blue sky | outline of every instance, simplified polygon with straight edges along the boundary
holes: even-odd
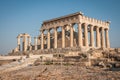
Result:
[[[7,54],[9,51],[17,46],[17,40],[16,38],[19,33],[27,33],[31,35],[32,37],[40,35],[39,30],[43,21],[46,20],[73,13],[78,12],[80,11],[84,13],[84,15],[94,18],[102,20],[110,20],[111,22],[109,34],[110,35],[110,39],[111,47],[120,47],[120,24],[119,26],[120,20],[120,0],[0,0],[0,54]]]

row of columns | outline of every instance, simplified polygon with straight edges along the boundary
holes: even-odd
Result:
[[[29,36],[22,35],[24,36],[19,36],[17,37],[17,41],[18,51],[20,51],[20,45],[21,47],[20,43],[20,39],[23,38],[22,44],[24,45],[22,45],[23,51],[27,51],[27,50],[29,46],[29,50],[31,50],[31,37]],[[28,41],[26,41],[27,38]],[[28,42],[28,43],[27,44],[27,42]]]
[[[100,47],[104,48],[105,46],[105,42],[106,44],[106,48],[110,48],[109,40],[108,29],[104,29],[102,26],[101,33],[100,32],[100,28],[98,27],[96,27],[96,47],[100,48]],[[63,26],[62,29],[62,48],[65,48],[65,28],[66,26],[70,26],[70,47],[73,47],[73,37],[74,39],[73,31],[74,33],[73,29],[73,25],[71,24],[69,25]],[[81,47],[83,46],[83,42],[82,31],[82,24],[80,23],[78,23],[78,46]],[[86,24],[84,24],[84,42],[86,47],[89,47],[88,40],[88,25]],[[90,28],[90,43],[91,47],[94,47],[94,41],[95,43],[94,38],[94,26],[91,25]],[[57,48],[57,28],[54,28],[54,48]],[[47,37],[48,42],[47,43],[47,49],[50,49],[50,30],[48,30]],[[44,49],[44,45],[43,40],[44,33],[43,32],[45,31],[41,31],[41,49]],[[105,30],[105,34],[104,36],[104,32]]]

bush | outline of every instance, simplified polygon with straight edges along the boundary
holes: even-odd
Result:
[[[46,60],[44,64],[46,65],[50,65],[54,63],[53,62],[49,60],[48,60],[47,61]]]

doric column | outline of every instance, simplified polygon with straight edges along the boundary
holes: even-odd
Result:
[[[54,48],[57,48],[57,28],[54,28]]]
[[[65,29],[63,25],[62,30],[62,48],[65,48]]]
[[[20,51],[20,37],[17,37],[17,39],[18,51]]]
[[[27,44],[26,40],[27,38],[24,34],[23,39],[23,51],[27,51]]]
[[[73,33],[73,28],[72,24],[68,25],[70,26],[70,47],[73,47],[73,36],[74,38]]]
[[[43,39],[44,35],[43,31],[41,31],[41,49],[44,49]]]
[[[43,39],[43,43],[44,45],[47,44],[47,34],[45,34]]]
[[[78,23],[78,41],[79,47],[82,47],[83,45],[82,38],[82,34],[81,23]]]
[[[34,50],[37,50],[37,37],[34,37]]]
[[[47,45],[47,49],[50,49],[50,30],[48,29],[47,39],[48,41]]]
[[[105,33],[106,31],[106,48],[110,48],[109,36],[108,29],[106,29]]]
[[[40,45],[41,44],[40,41],[41,41],[39,36],[37,39],[37,44]]]
[[[92,24],[90,27],[90,41],[91,47],[94,47],[94,30]]]
[[[88,47],[88,29],[87,24],[84,24],[85,34],[85,46]]]
[[[104,34],[104,28],[102,26],[102,37],[101,35],[102,40],[101,47],[104,48],[105,47],[105,43]]]
[[[31,38],[32,37],[28,36],[28,49],[31,50]]]
[[[100,47],[100,38],[99,27],[96,27],[96,43],[97,47]]]

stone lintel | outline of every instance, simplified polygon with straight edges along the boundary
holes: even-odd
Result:
[[[54,21],[65,18],[74,16],[79,15],[83,15],[83,13],[81,12],[77,12],[75,13],[63,16],[56,18],[51,19],[49,20],[43,21],[43,24],[49,22]]]

